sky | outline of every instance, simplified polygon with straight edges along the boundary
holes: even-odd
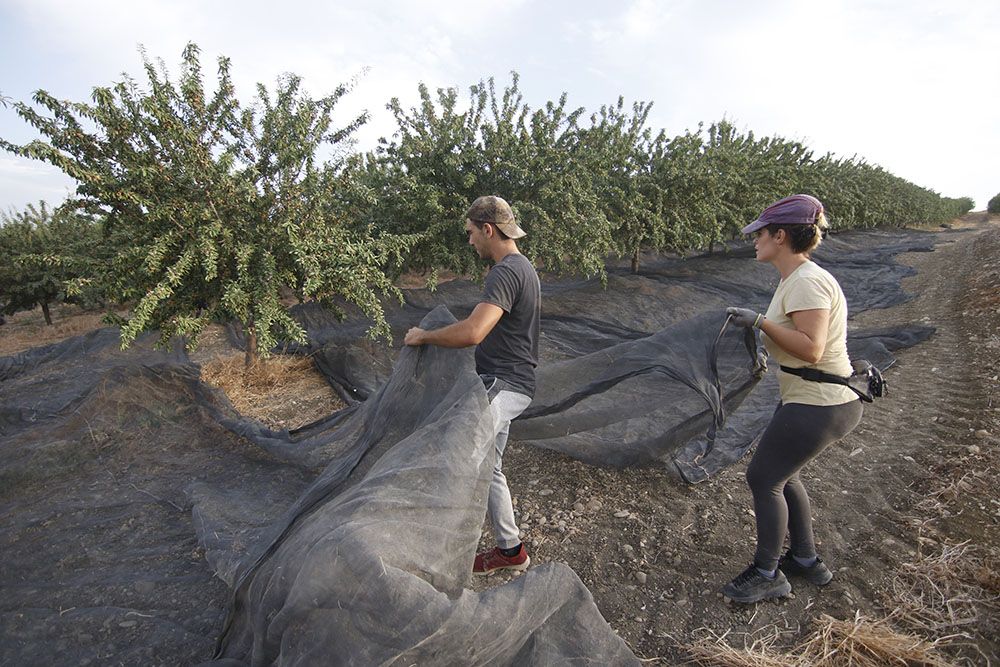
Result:
[[[654,102],[648,125],[674,135],[725,118],[743,130],[802,141],[817,152],[861,156],[899,176],[950,197],[972,196],[979,211],[1000,189],[1000,3],[995,0],[621,0],[617,2],[497,0],[491,2],[435,0],[301,1],[209,0],[0,0],[0,96],[25,102],[40,88],[61,99],[88,102],[93,87],[111,85],[126,75],[143,81],[140,46],[176,75],[185,43],[198,43],[206,75],[219,55],[229,57],[240,100],[250,103],[257,82],[273,87],[277,77],[289,71],[302,77],[304,88],[316,98],[355,78],[356,86],[337,109],[343,123],[365,109],[372,117],[357,135],[357,150],[372,150],[380,137],[391,138],[396,126],[385,105],[393,96],[412,106],[420,81],[432,89],[456,86],[464,97],[469,86],[493,76],[501,90],[516,70],[526,102],[535,109],[567,92],[570,105],[592,111],[619,98]],[[0,151],[0,210],[9,211],[42,200],[57,204],[71,192],[75,182],[53,167]],[[0,108],[0,137],[19,144],[37,137],[9,106]]]

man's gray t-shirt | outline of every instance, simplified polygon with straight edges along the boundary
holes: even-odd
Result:
[[[536,271],[528,259],[516,252],[506,256],[492,268],[486,278],[482,302],[493,304],[505,310],[500,320],[475,350],[477,373],[496,377],[509,383],[528,396],[533,396],[535,389],[535,369],[537,365],[541,307],[540,284]]]

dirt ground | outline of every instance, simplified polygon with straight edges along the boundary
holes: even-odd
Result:
[[[913,322],[937,327],[930,341],[897,353],[898,362],[887,374],[891,394],[868,408],[861,426],[804,470],[803,478],[811,495],[820,552],[835,572],[834,582],[822,589],[794,581],[790,598],[746,607],[726,603],[717,590],[748,563],[753,553],[754,530],[750,496],[744,480],[746,460],[701,485],[686,485],[673,470],[615,470],[590,467],[561,455],[512,442],[504,460],[525,540],[534,563],[567,562],[588,586],[604,616],[640,657],[654,664],[678,664],[691,658],[689,646],[700,639],[740,647],[766,637],[778,648],[791,649],[810,632],[812,621],[824,614],[840,619],[889,616],[893,627],[936,641],[948,660],[961,664],[1000,663],[1000,504],[995,490],[1000,462],[1000,222],[973,213],[958,223],[970,231],[932,252],[903,255],[899,259],[918,270],[903,286],[915,298],[891,309],[867,311],[850,322],[858,330]],[[260,396],[234,402],[241,411],[274,427],[292,427],[336,409],[337,399],[319,374],[300,363],[267,385],[273,395],[296,396],[298,401],[275,406]],[[54,309],[55,327],[45,327],[40,313],[19,313],[0,328],[0,356],[99,327],[99,316],[68,308]],[[220,331],[213,331],[195,357],[206,375],[234,354]],[[500,574],[474,583],[479,587],[498,585],[517,575]],[[216,373],[221,387],[234,373],[223,370]],[[253,383],[240,390],[253,395]]]

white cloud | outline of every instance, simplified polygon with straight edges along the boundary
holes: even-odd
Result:
[[[248,100],[257,81],[272,85],[276,76],[289,70],[303,76],[305,90],[319,96],[369,67],[337,115],[344,121],[366,107],[373,121],[358,135],[363,149],[396,129],[384,105],[393,95],[415,104],[417,84],[465,87],[490,75],[505,83],[508,71],[518,69],[527,100],[534,108],[568,90],[571,105],[599,106],[618,97],[656,101],[651,124],[673,133],[725,115],[756,132],[804,139],[819,150],[861,154],[902,176],[950,195],[973,194],[982,206],[998,187],[985,155],[1000,152],[1000,92],[996,87],[1000,72],[994,37],[1000,26],[1000,4],[992,0],[834,0],[818,3],[773,0],[749,3],[732,0],[636,0],[620,5],[584,0],[477,2],[378,0],[363,5],[345,2],[125,1],[71,3],[54,0],[6,0],[4,12],[12,39],[0,43],[0,74],[4,93],[23,99],[37,86],[72,99],[84,99],[92,86],[112,82],[121,70],[141,74],[137,43],[176,71],[183,45],[191,39],[201,45],[206,76],[218,54],[229,55],[241,99]],[[24,131],[9,110],[0,111],[0,136],[17,139]],[[16,43],[33,57],[3,51]]]
[[[44,201],[54,204],[60,203],[74,192],[76,183],[55,167],[27,159],[0,153],[0,210],[7,214],[12,209],[20,210],[29,204]]]

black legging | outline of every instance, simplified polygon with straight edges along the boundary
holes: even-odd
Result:
[[[861,402],[857,400],[835,406],[817,406],[793,403],[779,406],[763,435],[747,470],[747,480],[753,496],[757,530],[757,546],[754,563],[761,569],[774,570],[777,566],[786,531],[790,537],[792,552],[803,559],[816,556],[812,527],[810,502],[798,472],[829,445],[842,438],[855,428],[860,421],[863,410]]]

